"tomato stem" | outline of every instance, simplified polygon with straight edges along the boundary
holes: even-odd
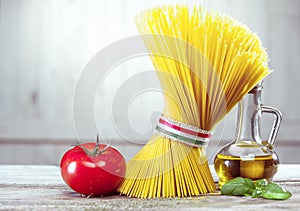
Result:
[[[100,143],[99,138],[99,133],[97,133],[96,143],[95,147],[92,151],[88,150],[81,146],[80,146],[84,151],[87,154],[93,156],[97,156],[103,153],[104,152],[109,148],[111,144],[107,144],[103,149],[99,150]]]
[[[109,146],[110,148],[110,144],[108,144],[105,146],[106,147],[102,149],[98,152],[97,152],[98,151],[99,147],[99,142],[98,133],[97,136],[97,141],[95,149],[97,146],[97,149],[96,154],[95,152],[95,156],[97,156],[104,152],[108,149]]]
[[[97,153],[99,149],[99,133],[97,133],[96,144],[94,149],[92,153],[92,155],[96,156],[100,154]]]

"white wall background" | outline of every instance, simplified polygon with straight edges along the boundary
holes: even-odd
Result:
[[[144,9],[167,3],[172,3],[176,1],[145,1],[133,0],[129,1],[117,0],[113,1],[95,0],[49,0],[45,1],[35,0],[0,0],[0,163],[44,163],[57,164],[64,150],[68,149],[70,144],[76,144],[76,131],[73,124],[72,107],[72,101],[76,84],[81,72],[92,57],[108,45],[124,38],[138,34],[133,22],[133,17]],[[209,9],[215,9],[231,15],[250,27],[255,32],[259,35],[269,54],[271,60],[270,65],[274,71],[265,81],[263,97],[264,102],[281,110],[284,118],[278,138],[278,152],[283,162],[299,162],[300,136],[300,99],[299,94],[300,86],[299,73],[300,59],[300,0],[245,0],[197,1],[177,1],[192,4],[199,4]],[[136,73],[153,69],[148,57],[126,60],[118,66],[106,77],[102,87],[95,97],[95,118],[105,140],[116,139],[113,145],[117,146],[127,157],[133,156],[146,140],[151,131],[157,115],[156,111],[162,111],[163,103],[160,93],[156,92],[146,92],[133,99],[127,114],[120,114],[116,120],[118,124],[123,124],[124,118],[128,118],[132,126],[139,133],[146,133],[141,140],[134,134],[126,134],[127,138],[134,141],[125,140],[120,137],[111,121],[112,115],[111,103],[121,84]],[[235,109],[218,128],[210,149],[210,155],[219,146],[232,139],[235,131]],[[84,132],[80,137],[82,141],[94,140],[97,130],[84,122],[84,116],[80,125]],[[272,118],[265,117],[263,133],[267,137]],[[148,80],[144,79],[135,84],[136,89],[141,89]]]

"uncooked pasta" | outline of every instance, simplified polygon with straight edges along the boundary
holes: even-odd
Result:
[[[257,35],[253,33],[244,25],[232,17],[213,11],[207,11],[197,5],[191,8],[185,5],[176,5],[174,6],[164,6],[146,10],[139,15],[135,17],[135,23],[151,56],[151,60],[159,78],[164,94],[165,108],[156,128],[156,132],[142,149],[128,162],[126,177],[119,189],[120,193],[128,196],[144,198],[163,197],[177,197],[194,196],[214,192],[216,188],[208,164],[206,156],[206,148],[216,126],[244,96],[260,81],[271,72],[268,66],[268,56]]]

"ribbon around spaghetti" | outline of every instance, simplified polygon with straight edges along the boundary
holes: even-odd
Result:
[[[211,137],[213,132],[211,131],[202,130],[202,129],[171,119],[162,115],[159,120],[158,125],[157,123],[156,129],[161,135],[175,141],[181,142],[194,147],[207,147],[209,141]]]

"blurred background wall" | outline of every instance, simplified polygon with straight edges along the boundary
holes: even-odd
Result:
[[[106,75],[94,98],[94,115],[97,128],[87,124],[83,115],[77,119],[74,127],[73,110],[73,97],[77,82],[81,73],[93,56],[107,46],[120,40],[138,34],[133,22],[133,16],[145,9],[155,6],[175,2],[158,0],[150,1],[133,0],[129,1],[75,0],[0,0],[0,164],[50,164],[57,165],[63,153],[72,145],[83,142],[94,141],[97,133],[100,132],[104,142],[110,142],[116,147],[129,159],[146,143],[152,132],[159,113],[164,108],[161,92],[144,90],[146,82],[159,87],[155,78],[133,81],[134,88],[141,93],[133,97],[128,105],[122,104],[122,97],[127,98],[126,94],[119,96],[118,92],[124,83],[139,73],[153,69],[148,57],[126,59],[116,66]],[[270,67],[275,71],[264,81],[263,102],[281,110],[283,114],[283,122],[277,139],[276,148],[282,163],[299,163],[300,138],[300,79],[300,0],[245,0],[201,1],[183,1],[191,5],[197,4],[209,9],[215,9],[228,14],[238,19],[259,35],[270,56]],[[236,109],[216,128],[216,133],[208,149],[208,155],[211,163],[217,150],[234,137],[236,121]],[[272,123],[272,115],[263,118],[263,137],[267,139]],[[128,123],[132,129],[126,134],[120,134],[117,127]],[[116,97],[121,97],[117,106],[111,106]],[[128,108],[126,113],[117,112],[124,106]],[[75,127],[80,127],[81,132],[79,138]]]

